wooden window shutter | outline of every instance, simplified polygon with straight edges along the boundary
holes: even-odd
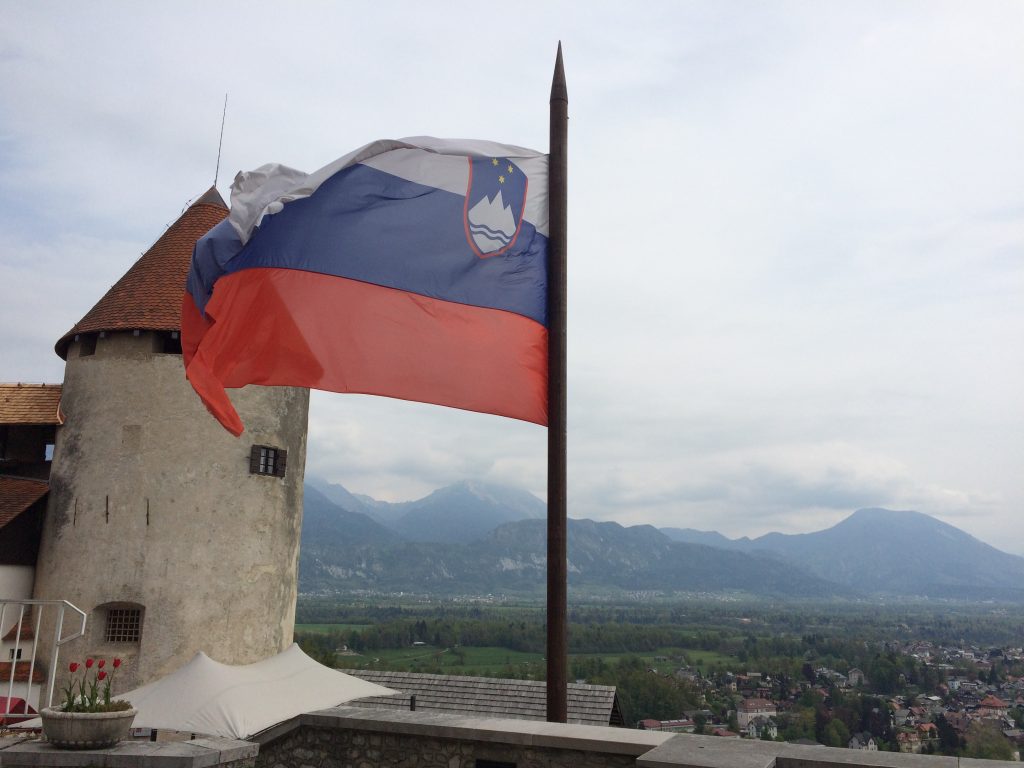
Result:
[[[260,466],[260,454],[261,446],[253,445],[251,449],[249,471],[253,474],[258,474]]]
[[[275,471],[276,476],[284,478],[286,472],[287,456],[287,449],[278,449],[277,452]]]

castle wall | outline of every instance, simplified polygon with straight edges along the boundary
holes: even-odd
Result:
[[[294,623],[308,404],[308,389],[251,386],[228,391],[247,428],[240,439],[232,436],[209,415],[185,378],[181,355],[153,352],[162,347],[154,334],[124,332],[103,335],[92,354],[80,355],[81,342],[73,342],[68,351],[62,406],[67,422],[58,429],[51,472],[49,502],[36,573],[35,597],[42,599],[66,599],[90,613],[86,637],[61,648],[60,676],[69,662],[91,656],[124,659],[114,690],[124,691],[168,674],[202,650],[215,660],[234,664],[251,663],[281,651],[291,643]],[[285,477],[250,473],[250,450],[254,444],[288,450]],[[108,613],[114,610],[118,632],[131,638],[133,616],[142,619],[138,640],[108,638]]]
[[[13,600],[30,599],[32,595],[34,576],[34,567],[30,565],[18,565],[2,564],[0,568],[0,598]],[[0,629],[0,636],[6,633],[17,620],[17,614],[16,609],[9,609],[4,622]]]

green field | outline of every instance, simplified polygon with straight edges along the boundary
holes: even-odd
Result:
[[[357,668],[384,669],[460,675],[472,674],[486,676],[536,676],[543,665],[543,653],[518,651],[498,646],[454,646],[450,648],[422,645],[393,649],[369,650],[362,654],[345,654],[335,650],[332,658],[339,668]],[[642,659],[644,664],[656,669],[677,667],[684,655],[691,665],[706,671],[713,666],[725,669],[739,670],[740,664],[735,657],[714,651],[698,650],[674,646],[639,652],[601,652],[570,654],[570,659],[590,659],[603,658],[608,665],[617,664],[619,660],[628,657]],[[340,643],[346,642],[348,633],[371,628],[373,624],[296,623],[295,632],[319,636],[334,634],[340,635]]]
[[[535,665],[542,661],[542,654],[516,651],[497,647],[460,647],[445,649],[427,645],[400,649],[383,649],[350,656],[339,655],[336,660],[339,668],[367,668],[434,672],[444,674],[465,674],[472,673],[485,676],[495,675],[509,667]]]
[[[497,676],[514,669],[525,674],[543,664],[543,654],[518,651],[500,647],[458,647],[446,649],[427,645],[400,649],[385,649],[367,652],[361,655],[339,655],[336,659],[338,668],[361,668],[432,672],[443,674],[473,674],[485,676]],[[724,668],[735,667],[738,662],[734,657],[708,651],[694,651],[675,648],[663,648],[651,653],[605,653],[571,654],[570,660],[577,658],[604,658],[607,663],[613,664],[626,657],[637,657],[653,667],[676,665],[679,658],[684,652],[694,665],[706,669],[713,664],[718,664]]]
[[[685,655],[691,665],[705,669],[716,664],[724,668],[738,668],[739,662],[735,657],[712,651],[695,650],[676,647],[665,647],[652,652],[591,653],[579,654],[570,654],[570,658],[604,658],[608,663],[613,663],[622,658],[630,657],[639,658],[655,667],[666,662],[660,660],[667,659],[669,663],[676,664],[680,658]]]
[[[361,631],[373,626],[369,624],[295,624],[295,632],[302,632],[320,634],[327,634],[333,632],[337,632],[348,633],[352,631]]]
[[[695,650],[686,650],[685,653],[691,664],[704,670],[714,665],[724,668],[731,668],[735,671],[740,671],[739,667],[740,663],[736,657],[720,653],[715,651]]]

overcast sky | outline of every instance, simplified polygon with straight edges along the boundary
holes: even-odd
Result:
[[[0,39],[0,381],[61,381],[64,369],[52,346],[213,181],[224,93],[230,92],[218,188],[226,198],[234,172],[274,161],[311,171],[373,139],[420,135],[490,139],[547,150],[547,102],[556,43],[563,40],[570,99],[569,512],[572,517],[718,530],[732,536],[819,530],[864,506],[918,509],[1008,551],[1024,555],[1024,6],[1023,2],[873,2],[407,3],[7,2]],[[371,397],[313,393],[307,471],[380,499],[404,501],[466,477],[505,482],[545,495],[545,430],[502,418]]]

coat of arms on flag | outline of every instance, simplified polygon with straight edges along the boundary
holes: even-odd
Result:
[[[528,182],[527,176],[517,165],[506,158],[496,157],[469,157],[470,172],[465,204],[465,223],[467,239],[475,254],[482,258],[499,255],[511,248],[518,236],[527,194]]]

